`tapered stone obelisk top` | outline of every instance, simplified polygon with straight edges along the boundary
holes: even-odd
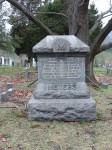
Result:
[[[47,36],[33,47],[33,52],[38,53],[49,52],[47,53],[56,52],[88,52],[90,49],[88,45],[87,45],[79,39],[73,35],[62,35],[58,36],[56,35],[52,36],[51,35]]]

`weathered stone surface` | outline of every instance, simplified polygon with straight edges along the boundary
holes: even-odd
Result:
[[[73,35],[65,35],[61,36],[57,35],[59,36],[55,35],[54,36],[48,35],[50,36],[47,36],[37,44],[33,47],[33,52],[40,53],[49,52],[47,53],[52,52],[68,52],[68,49],[69,51],[70,52],[88,52],[90,49],[88,45],[87,45],[79,39]],[[60,41],[58,40],[62,41],[60,45],[60,42],[58,46],[59,48],[60,49],[55,51],[56,48],[53,47],[55,47],[55,43],[57,43],[57,40]],[[67,45],[67,49],[65,49],[64,42],[66,46],[66,40],[68,44],[69,42],[69,48],[68,47]],[[65,43],[64,41],[65,39]]]
[[[89,120],[95,120],[96,118],[96,105],[95,101],[91,98],[85,99],[34,99],[34,97],[32,97],[27,106],[28,108],[28,118],[32,120],[45,121],[45,120],[50,121],[56,120],[63,121],[73,121],[82,119]]]
[[[32,120],[37,120],[46,121],[44,120],[53,121],[51,120],[73,121],[82,119],[89,120],[95,120],[96,118],[96,104],[94,100],[90,97],[90,93],[86,85],[85,80],[85,59],[86,55],[89,50],[89,47],[84,43],[74,36],[69,35],[71,36],[48,36],[41,41],[35,46],[33,48],[33,52],[37,53],[38,63],[38,83],[36,89],[33,94],[33,95],[29,101],[27,106],[28,110],[28,118]]]
[[[8,100],[7,96],[7,92],[3,92],[2,94],[1,92],[1,101],[3,102],[7,102]]]
[[[11,87],[9,90],[8,88],[7,95],[10,96],[12,94],[13,90]]]
[[[12,83],[7,83],[7,89],[12,89],[13,87]]]
[[[108,83],[102,83],[101,87],[102,85],[102,88],[107,89],[108,87]]]
[[[36,90],[34,91],[34,95],[33,93],[35,99],[54,99],[52,98],[56,99],[54,98],[61,99],[73,99],[80,98],[78,99],[83,98],[88,98],[90,97],[90,93],[85,83],[85,82],[69,83],[65,83],[66,82],[62,83],[50,83],[52,84],[48,83],[47,84],[43,83],[38,83]]]

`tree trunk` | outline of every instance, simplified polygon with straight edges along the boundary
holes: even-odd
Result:
[[[94,82],[98,82],[97,81],[95,78],[94,71],[93,70],[94,58],[92,60],[88,59],[86,62],[86,81],[88,82],[92,82],[90,81]]]
[[[88,37],[89,33],[88,24],[88,8],[89,0],[64,0],[65,9],[68,16],[69,29],[69,33],[70,35],[74,35],[84,42],[88,44]]]
[[[64,4],[66,12],[68,16],[69,32],[70,35],[74,35],[87,44],[88,44],[89,31],[88,22],[88,8],[89,0],[64,0]],[[93,71],[93,62],[91,61],[92,62],[87,61],[86,66],[86,74],[89,78],[93,80],[93,79],[95,80],[94,74]]]

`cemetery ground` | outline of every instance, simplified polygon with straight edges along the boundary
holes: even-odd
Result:
[[[101,82],[105,82],[110,84],[107,89],[101,87],[99,88],[94,86],[88,85],[90,89],[92,97],[96,100],[97,112],[97,120],[95,121],[87,122],[84,120],[73,122],[61,122],[55,121],[51,122],[47,122],[29,121],[27,118],[26,104],[31,96],[32,92],[35,87],[35,83],[31,85],[29,84],[37,79],[37,75],[34,69],[31,69],[28,78],[24,71],[23,67],[10,67],[6,66],[4,67],[0,66],[0,93],[6,90],[6,82],[12,82],[14,89],[12,94],[9,98],[9,102],[0,102],[0,150],[112,150],[112,76],[106,75],[106,69],[99,68],[95,68],[95,73],[97,80]]]

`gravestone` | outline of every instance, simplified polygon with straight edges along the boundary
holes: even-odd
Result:
[[[41,41],[36,45],[33,48],[33,53],[37,53],[38,65],[38,83],[36,88],[32,96],[27,105],[28,113],[28,118],[32,120],[38,120],[43,121],[47,120],[50,121],[54,120],[65,121],[73,121],[82,119],[89,120],[95,120],[96,118],[96,104],[92,97],[90,97],[90,93],[85,82],[85,58],[89,50],[89,46],[88,46],[76,37],[72,35],[68,35],[70,36],[48,36]]]
[[[3,92],[2,94],[1,92],[1,101],[3,102],[7,102],[8,101],[7,92]]]
[[[7,89],[12,89],[13,88],[13,84],[11,83],[7,83]]]

